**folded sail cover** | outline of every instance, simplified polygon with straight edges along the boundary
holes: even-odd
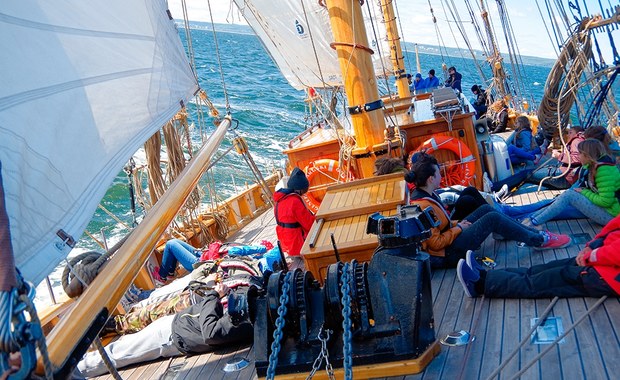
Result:
[[[353,43],[355,41],[335,41],[332,33],[327,9],[319,4],[318,0],[277,1],[269,0],[234,0],[244,17],[260,39],[285,77],[293,87],[300,90],[309,87],[318,87],[341,86],[343,82],[336,51],[329,46],[333,42]],[[385,28],[377,20],[382,20],[379,2],[369,2],[371,15],[366,6],[362,7],[370,48],[375,52],[372,57],[376,75],[382,75],[385,69],[391,72],[390,52],[385,36]]]
[[[0,10],[0,70],[2,77],[0,88],[0,151],[13,249],[17,265],[27,280],[39,283],[66,255],[70,248],[63,244],[58,232],[62,230],[75,240],[79,239],[99,202],[114,178],[134,152],[154,133],[177,112],[181,101],[187,102],[198,88],[173,21],[168,18],[166,0],[133,2],[124,0],[32,0],[4,2]]]

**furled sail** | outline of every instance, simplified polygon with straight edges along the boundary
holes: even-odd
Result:
[[[39,283],[70,251],[67,241],[78,240],[107,188],[124,164],[141,145],[180,109],[180,102],[186,102],[199,89],[172,19],[168,18],[166,0],[131,2],[121,0],[28,0],[4,2],[0,9],[0,70],[3,79],[0,88],[0,151],[13,248],[17,266],[27,280]]]
[[[268,51],[284,76],[293,87],[300,90],[309,87],[321,88],[331,86],[338,86],[343,84],[341,72],[336,53],[330,45],[334,40],[332,33],[327,9],[319,4],[317,0],[289,1],[251,0],[234,0],[239,9]],[[372,57],[377,75],[384,75],[384,68],[391,68],[390,53],[385,36],[385,29],[375,20],[381,20],[381,11],[378,4],[371,2],[370,11],[364,7],[369,46],[375,53]],[[374,29],[370,23],[374,21]]]

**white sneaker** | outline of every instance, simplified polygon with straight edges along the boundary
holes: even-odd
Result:
[[[496,202],[502,202],[503,198],[507,195],[508,195],[509,191],[507,184],[504,184],[500,189],[499,191],[493,193],[495,198]]]

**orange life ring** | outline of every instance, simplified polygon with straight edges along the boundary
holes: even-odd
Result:
[[[470,182],[473,178],[475,174],[475,159],[470,149],[459,138],[442,135],[437,135],[423,142],[417,151],[424,151],[430,154],[435,151],[443,149],[449,150],[456,154],[459,159],[458,161],[452,161],[444,162],[445,166],[445,172],[442,179],[442,186],[450,186],[457,185],[470,186]]]
[[[313,185],[313,180],[317,180],[319,176],[323,177],[327,177],[329,182],[338,183],[343,182],[347,182],[355,178],[352,172],[348,172],[344,170],[340,170],[338,161],[331,159],[321,159],[310,162],[304,169],[310,185],[311,189]],[[313,213],[317,212],[322,200],[317,198],[310,190],[302,196],[307,206]],[[319,185],[326,184],[323,180]]]

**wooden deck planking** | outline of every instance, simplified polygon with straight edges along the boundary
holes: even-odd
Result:
[[[465,329],[477,336],[472,344],[462,347],[442,347],[442,351],[421,374],[393,377],[393,379],[485,379],[504,361],[522,339],[527,338],[524,346],[501,372],[501,379],[510,378],[548,346],[531,344],[526,335],[530,328],[530,319],[539,316],[550,303],[550,299],[531,300],[473,299],[465,297],[454,270],[435,270],[432,276],[432,291],[436,334],[438,339],[455,330]],[[620,363],[617,359],[620,355],[620,299],[613,298],[608,300],[565,337],[566,342],[554,348],[524,374],[521,378],[583,378],[612,379],[620,372]],[[221,354],[209,353],[188,358],[167,359],[120,371],[124,379],[160,379],[169,365],[185,362],[185,366],[180,370],[178,379],[224,378],[229,379],[256,379],[251,348],[233,346]],[[525,267],[562,258],[575,256],[585,244],[574,244],[568,248],[542,252],[519,247],[512,241],[498,241],[488,238],[478,252],[496,260],[498,268],[514,267],[518,266]],[[273,213],[269,211],[228,239],[237,243],[252,244],[264,239],[276,242]],[[564,329],[568,328],[598,301],[591,298],[559,299],[550,315],[562,318]],[[573,235],[587,233],[591,238],[601,229],[597,224],[584,219],[564,221],[551,221],[545,226],[553,232]],[[225,374],[222,369],[227,360],[247,356],[252,365],[236,374]],[[557,191],[516,195],[512,199],[517,204],[528,203],[553,196]],[[99,379],[112,379],[108,376]]]

